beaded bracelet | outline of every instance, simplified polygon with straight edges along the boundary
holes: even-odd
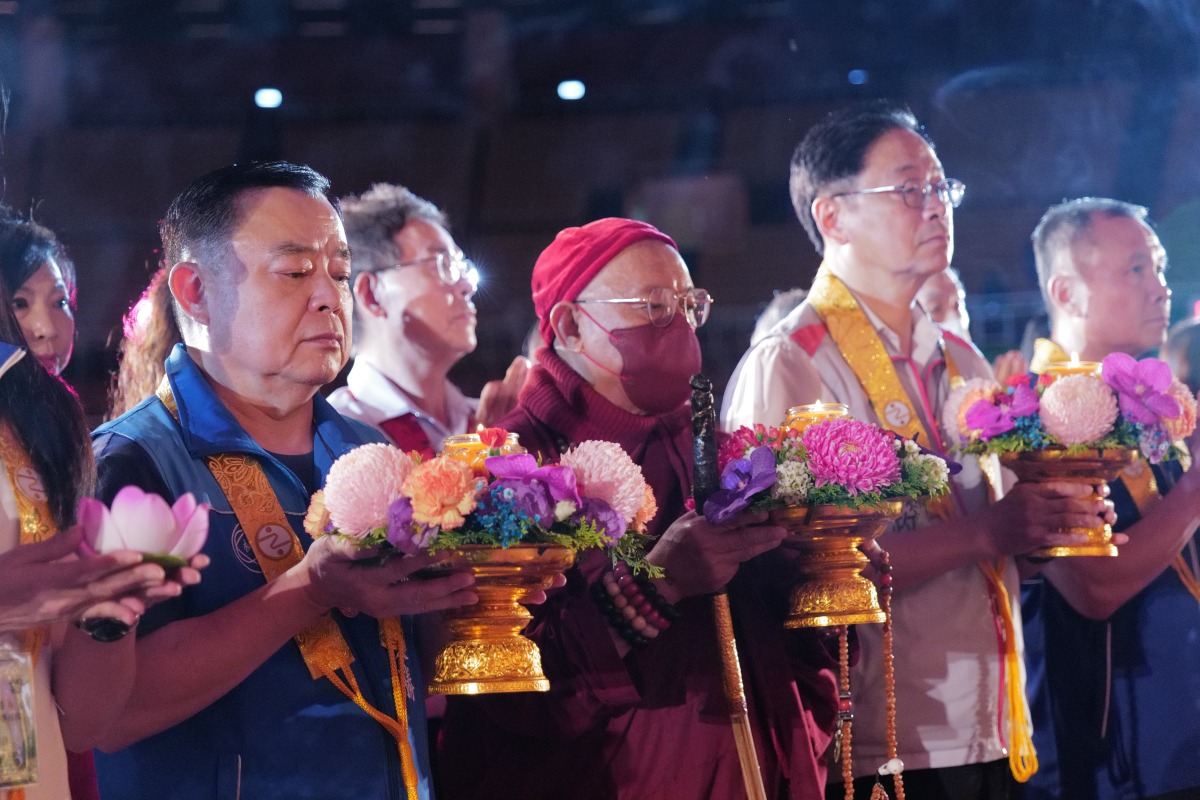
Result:
[[[612,570],[605,573],[601,581],[593,585],[593,595],[607,619],[621,637],[634,646],[642,646],[655,638],[679,616],[678,610],[661,596],[651,582],[643,576],[633,574],[624,562],[618,562]]]

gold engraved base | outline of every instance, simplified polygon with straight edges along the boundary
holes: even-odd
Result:
[[[854,509],[830,505],[818,505],[780,508],[771,511],[771,521],[789,530],[790,534],[782,546],[797,550],[800,581],[791,594],[789,615],[784,625],[788,628],[824,627],[885,622],[885,616],[880,607],[875,586],[860,574],[868,564],[868,558],[858,549],[860,545],[879,536],[890,522],[898,517],[902,510],[902,502],[896,499],[874,507]]]
[[[532,616],[520,603],[531,592],[550,588],[556,575],[572,566],[575,550],[557,545],[523,544],[501,549],[484,545],[467,545],[452,551],[457,568],[468,568],[476,578],[475,590],[480,600],[476,604],[442,612],[442,616],[451,633],[451,641],[437,654],[433,679],[428,688],[430,694],[468,695],[549,690],[549,683],[542,671],[540,653],[535,643],[520,634]]]
[[[1057,482],[1081,483],[1094,487],[1111,481],[1138,458],[1138,450],[1130,448],[1093,449],[1070,455],[1063,449],[1055,448],[1021,453],[1005,453],[1000,456],[1001,464],[1014,472],[1020,481],[1036,483]],[[1039,557],[1087,556],[1113,557],[1118,555],[1117,547],[1112,542],[1112,526],[1097,516],[1097,524],[1086,527],[1072,526],[1057,529],[1062,533],[1081,533],[1087,535],[1087,542],[1077,545],[1037,548],[1028,555]],[[1093,493],[1090,499],[1101,500],[1099,493]]]

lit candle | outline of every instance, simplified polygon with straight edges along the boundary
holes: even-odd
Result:
[[[490,448],[482,440],[478,433],[451,435],[446,438],[440,455],[464,461],[478,474],[483,474],[485,470],[484,461],[490,455],[503,455],[527,452],[518,444],[518,434],[508,433],[503,444],[498,448]]]
[[[1087,375],[1095,378],[1100,376],[1101,366],[1099,362],[1087,361],[1080,361],[1077,352],[1072,352],[1070,360],[1050,363],[1045,367],[1045,374],[1057,377],[1061,377],[1069,375]]]
[[[846,404],[835,402],[823,402],[819,400],[811,404],[795,406],[789,408],[785,422],[785,426],[801,433],[813,424],[826,420],[847,417],[849,416],[849,409]]]

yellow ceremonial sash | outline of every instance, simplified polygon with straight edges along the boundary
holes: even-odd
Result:
[[[938,441],[916,412],[895,368],[891,357],[871,322],[845,284],[824,263],[817,273],[807,298],[866,394],[881,424],[906,438],[917,438],[920,433],[928,447],[935,447]],[[999,637],[1005,663],[1005,693],[1009,708],[1009,767],[1017,781],[1024,782],[1037,771],[1038,763],[1032,740],[1032,724],[1021,674],[1021,660],[1016,648],[1015,627],[1008,591],[1003,579],[1005,560],[992,564],[980,562],[979,566],[988,582],[994,610],[1002,632]],[[941,519],[950,519],[956,511],[952,498],[948,495],[926,504],[930,514]],[[962,382],[962,376],[949,352],[944,349],[950,385]]]
[[[41,479],[32,465],[31,460],[8,421],[0,422],[0,457],[4,462],[8,478],[16,502],[20,524],[18,545],[26,545],[44,541],[52,537],[57,531],[48,503],[48,497]],[[24,632],[24,650],[30,653],[35,664],[46,634],[45,628],[36,628]]]
[[[16,502],[20,524],[18,546],[44,541],[53,536],[57,531],[48,503],[48,497],[40,477],[34,468],[26,450],[21,444],[9,421],[0,422],[0,457],[4,462],[7,475]],[[32,664],[36,664],[47,634],[45,628],[39,627],[24,631],[22,638],[22,650],[30,654]],[[0,792],[6,800],[25,800],[24,788],[15,787]]]
[[[408,739],[406,647],[401,624],[396,618],[380,619],[380,642],[388,653],[393,696],[397,717],[393,719],[371,705],[362,693],[352,669],[353,655],[332,615],[327,613],[294,637],[313,679],[325,678],[388,731],[397,741],[406,790],[410,800],[416,800],[418,781],[414,759]],[[235,452],[206,456],[206,463],[234,512],[267,582],[271,581],[302,560],[304,550],[261,466],[252,456]],[[165,376],[155,393],[178,422],[178,409],[169,383]]]

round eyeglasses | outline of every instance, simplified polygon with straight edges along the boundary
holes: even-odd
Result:
[[[440,281],[447,286],[452,287],[465,280],[473,293],[477,290],[480,282],[480,273],[474,262],[464,257],[461,253],[453,254],[445,252],[438,252],[432,255],[402,262],[389,267],[385,267],[377,272],[383,272],[388,270],[434,264]]]
[[[835,197],[854,195],[885,193],[900,193],[906,206],[918,209],[923,208],[930,195],[935,193],[939,200],[953,208],[957,208],[962,201],[966,187],[962,181],[955,179],[945,179],[933,182],[910,179],[901,184],[841,192],[830,196]]]
[[[682,309],[689,324],[694,328],[701,328],[707,320],[714,300],[706,290],[693,288],[681,293],[676,293],[669,288],[659,287],[650,290],[645,298],[577,299],[574,303],[620,304],[641,306],[655,327],[666,327],[673,321],[677,309]]]

